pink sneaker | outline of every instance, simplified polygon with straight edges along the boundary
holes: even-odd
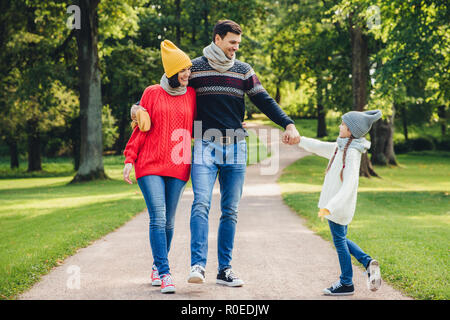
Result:
[[[152,279],[152,286],[161,286],[161,279],[160,279],[158,271],[155,265],[153,265],[152,268],[151,281]]]
[[[161,287],[161,293],[175,293],[175,287],[173,283],[173,280],[170,274],[166,274],[162,276]]]

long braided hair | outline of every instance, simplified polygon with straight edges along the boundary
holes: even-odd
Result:
[[[345,160],[347,151],[349,146],[354,138],[354,137],[355,136],[351,135],[348,140],[348,141],[345,146],[343,152],[343,166],[340,172],[340,178],[342,182],[343,180],[343,172],[345,168]],[[330,169],[333,162],[338,151],[338,147],[336,147],[334,154],[330,161],[328,166],[325,172],[326,175]]]

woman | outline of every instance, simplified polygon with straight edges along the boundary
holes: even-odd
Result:
[[[141,130],[136,125],[124,152],[125,157],[124,180],[131,184],[129,176],[133,165],[138,183],[146,202],[150,218],[149,235],[154,262],[152,269],[152,285],[161,285],[161,293],[175,293],[175,288],[169,269],[168,254],[173,234],[176,208],[185,186],[189,178],[191,158],[191,144],[192,128],[196,110],[196,97],[195,90],[187,86],[190,73],[191,61],[187,55],[168,40],[164,40],[161,44],[161,54],[165,73],[158,84],[146,88],[139,103],[149,115],[143,118],[151,118],[151,127],[148,123],[146,130],[140,123]]]

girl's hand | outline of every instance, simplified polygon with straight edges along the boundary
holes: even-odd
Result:
[[[324,208],[323,208],[321,209],[320,209],[318,213],[318,217],[322,219],[320,220],[323,221],[324,216],[329,215],[330,215],[330,211],[328,209]]]
[[[123,177],[124,181],[130,184],[132,184],[132,181],[130,179],[130,173],[133,166],[131,163],[126,163],[124,167],[123,173]]]

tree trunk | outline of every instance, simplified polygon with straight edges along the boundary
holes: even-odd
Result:
[[[367,40],[365,36],[364,36],[360,27],[350,25],[350,30],[352,53],[352,80],[353,102],[354,111],[363,111],[367,103],[368,70],[368,57]]]
[[[192,26],[191,43],[193,45],[195,45],[196,41],[196,30],[197,32],[196,27],[197,23],[194,19],[192,22]]]
[[[316,82],[316,88],[317,110],[317,117],[318,121],[317,132],[317,137],[319,138],[324,137],[328,135],[327,132],[326,123],[325,119],[326,113],[324,106],[324,99],[323,90],[322,79],[318,75]]]
[[[397,165],[393,141],[394,127],[395,107],[393,107],[393,114],[386,119],[380,119],[374,123],[370,133],[371,137],[372,147],[372,155],[371,160],[373,164],[378,165]]]
[[[362,29],[358,26],[353,24],[352,19],[352,14],[349,15],[349,28],[352,52],[352,82],[353,104],[353,109],[357,111],[363,111],[367,103],[368,70],[368,54],[367,39],[363,34]],[[365,177],[378,176],[374,170],[366,151],[361,158],[360,175]]]
[[[126,111],[121,111],[120,118],[118,119],[119,123],[118,125],[119,127],[119,136],[115,143],[114,149],[117,156],[118,155],[122,155],[124,148],[126,144],[126,135],[125,137],[126,131],[126,126],[129,125],[128,116],[128,112]]]
[[[399,109],[401,110],[400,114],[401,112],[402,123],[405,140],[408,140],[408,127],[407,114],[407,110],[405,105],[404,105]]]
[[[72,147],[72,154],[74,162],[74,171],[78,171],[80,164],[80,142],[81,138],[80,129],[80,118],[79,116],[77,117],[70,120],[70,121],[68,133],[69,134]]]
[[[18,149],[17,140],[13,139],[7,139],[7,141],[6,142],[9,148],[10,152],[10,165],[11,169],[18,168],[19,168],[19,156]]]
[[[441,132],[442,136],[445,136],[446,134],[447,123],[446,106],[444,105],[442,105],[438,107],[438,112],[439,120],[441,127]]]
[[[98,25],[97,8],[99,1],[79,0],[81,12],[81,29],[77,31],[78,59],[79,76],[80,98],[80,130],[81,134],[80,149],[80,165],[77,173],[72,182],[87,181],[97,179],[107,179],[104,171],[102,153],[103,149],[102,140],[102,114],[101,85],[98,53],[97,49],[98,37]]]
[[[42,170],[41,160],[40,139],[40,135],[38,127],[38,121],[33,119],[27,121],[28,146],[28,172],[38,171]]]
[[[275,102],[276,100],[277,104],[280,104],[281,102],[281,97],[280,84],[278,83],[276,87]]]
[[[326,122],[326,118],[325,116],[326,114],[324,106],[322,104],[318,104],[317,107],[318,124],[317,131],[317,137],[319,138],[324,137],[328,135],[327,131]]]
[[[212,40],[211,41],[212,30],[210,30],[208,17],[209,11],[209,5],[208,0],[204,0],[203,4],[204,4],[203,10],[204,26],[204,45],[205,45],[209,44]]]
[[[379,176],[375,171],[373,168],[372,164],[366,152],[365,154],[364,152],[361,158],[360,175],[360,176],[367,177],[367,178],[374,177],[379,177]]]
[[[176,24],[175,22],[176,28],[176,45],[179,46],[180,46],[181,42],[181,16],[180,1],[182,0],[175,0],[176,14],[175,12],[176,20]]]

